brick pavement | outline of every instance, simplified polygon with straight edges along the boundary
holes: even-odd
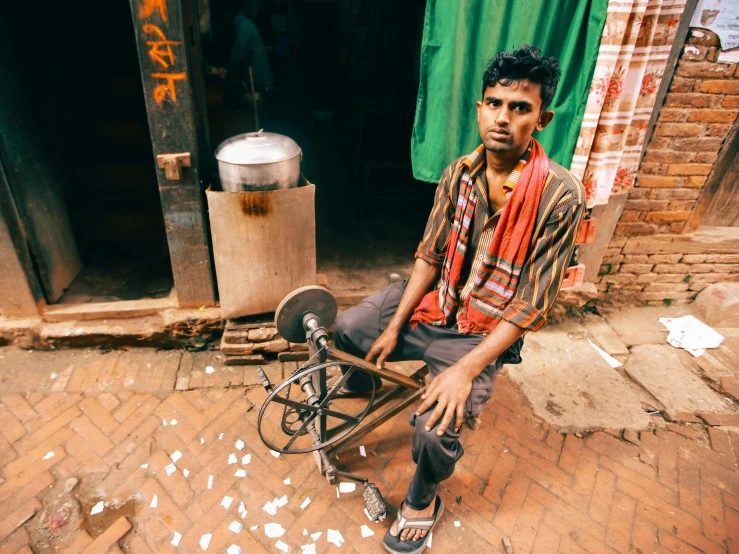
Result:
[[[0,552],[198,552],[202,534],[213,534],[208,552],[222,552],[233,543],[247,552],[277,552],[276,539],[265,536],[264,525],[276,521],[286,530],[281,539],[293,553],[312,540],[303,533],[324,533],[315,543],[317,552],[382,552],[381,538],[390,522],[368,524],[358,492],[340,496],[318,475],[312,455],[273,457],[257,438],[256,417],[266,392],[254,386],[253,369],[215,367],[214,373],[204,373],[201,357],[192,368],[196,389],[176,391],[173,359],[182,353],[110,353],[61,369],[53,383],[39,391],[0,395]],[[739,434],[700,423],[668,423],[656,417],[656,429],[639,433],[599,432],[581,436],[561,434],[535,418],[505,374],[483,414],[481,429],[463,434],[466,455],[440,493],[448,510],[434,534],[432,551],[504,552],[501,540],[509,536],[515,553],[651,552],[739,552]],[[412,471],[407,411],[365,437],[366,459],[354,447],[339,455],[341,464],[376,481],[391,505],[399,504]],[[261,509],[264,503],[287,494],[288,502],[273,518]],[[328,528],[340,531],[346,541],[340,549],[325,540]],[[249,465],[227,463],[228,454],[252,454]],[[181,451],[176,472],[168,476],[165,469],[173,452]],[[58,492],[71,476],[80,480],[71,493]],[[359,527],[367,523],[376,534],[363,540]],[[83,514],[54,529],[65,517],[65,510]],[[245,526],[238,535],[227,528],[234,519]],[[104,512],[89,516],[91,508],[102,499]],[[176,531],[183,536],[178,548],[170,544]],[[269,368],[276,381],[283,369],[276,365]],[[239,438],[247,444],[242,453],[233,446]],[[234,499],[228,509],[220,505],[225,495]],[[247,469],[247,478],[235,477],[236,468]],[[238,512],[241,500],[249,513],[242,519]],[[307,496],[312,500],[305,510],[299,507]]]

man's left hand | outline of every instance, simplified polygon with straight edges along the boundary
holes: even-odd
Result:
[[[456,425],[455,431],[459,430],[463,422],[464,411],[466,403],[471,391],[473,378],[469,371],[457,365],[450,367],[445,371],[432,380],[422,397],[422,402],[417,411],[418,416],[424,413],[437,403],[426,424],[426,431],[430,431],[438,420],[442,418],[436,433],[440,436],[448,429],[454,417]]]

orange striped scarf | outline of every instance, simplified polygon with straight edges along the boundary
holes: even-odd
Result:
[[[532,139],[529,149],[514,170],[503,187],[511,190],[483,261],[475,277],[474,288],[463,304],[465,308],[457,321],[461,333],[488,333],[492,331],[515,294],[521,271],[528,254],[542,191],[544,187],[549,168],[549,160],[538,141]],[[421,322],[444,326],[459,305],[458,287],[470,234],[475,205],[478,200],[473,178],[463,170],[459,178],[459,191],[448,244],[438,288],[426,294],[410,319],[410,324],[413,329]],[[480,155],[485,155],[483,145],[478,148]]]

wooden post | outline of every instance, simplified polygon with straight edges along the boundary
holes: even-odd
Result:
[[[211,306],[215,304],[216,296],[204,191],[209,182],[211,165],[199,53],[199,30],[196,25],[195,3],[190,0],[130,0],[136,37],[154,157],[190,154],[190,166],[178,164],[176,170],[163,164],[156,169],[175,286],[179,303],[183,307]],[[172,179],[167,176],[179,175],[179,179]]]

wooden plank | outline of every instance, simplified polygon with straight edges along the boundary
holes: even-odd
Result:
[[[694,210],[685,228],[695,229],[698,225],[713,226],[739,226],[739,171],[739,120],[735,122],[721,150],[710,174],[704,186],[697,206]]]
[[[372,374],[410,389],[415,390],[419,389],[421,385],[418,381],[385,367],[379,368],[375,365],[368,362],[362,359],[329,346],[328,352],[330,358],[341,361],[351,362],[362,367]]]
[[[214,252],[222,314],[226,318],[273,312],[285,296],[297,288],[316,283],[316,252],[314,204],[315,186],[308,185],[292,189],[252,192],[207,192],[211,218]],[[229,329],[235,327],[229,322]]]
[[[195,4],[190,0],[130,0],[154,156],[176,153],[190,153],[192,166],[182,168],[180,180],[167,180],[164,167],[156,169],[177,298],[181,307],[213,306],[216,302],[214,278],[210,252],[210,241],[203,184],[209,176],[210,157],[204,115],[205,106],[196,92],[203,84],[197,56],[199,35],[195,22]]]
[[[177,299],[172,297],[164,298],[148,298],[136,300],[124,301],[55,305],[46,307],[43,312],[43,320],[51,322],[92,320],[126,318],[130,318],[153,314],[165,309],[178,307]]]
[[[0,124],[0,152],[7,180],[19,215],[24,224],[30,249],[44,290],[49,301],[56,301],[78,273],[82,267],[62,193],[60,179],[55,169],[36,118],[36,111],[32,109],[24,82],[25,73],[18,60],[14,29],[10,28],[10,18],[0,16]]]
[[[629,238],[623,249],[623,254],[685,253],[734,254],[739,250],[739,227],[702,227],[694,233],[683,235],[657,235]]]
[[[23,234],[21,222],[13,201],[2,163],[0,163],[0,289],[0,312],[5,317],[20,318],[38,315],[39,303],[43,301],[43,291],[34,271],[29,250]]]
[[[653,134],[657,121],[674,74],[675,70],[688,36],[691,21],[698,4],[698,0],[686,0],[684,8],[673,41],[658,90],[655,96],[654,108],[652,111],[647,127],[643,144],[642,155],[642,160],[646,153],[648,144]]]

